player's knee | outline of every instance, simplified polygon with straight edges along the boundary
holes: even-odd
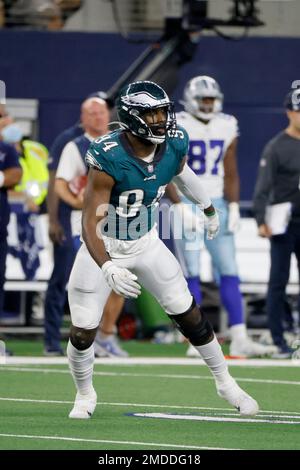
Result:
[[[194,300],[191,306],[186,312],[176,315],[168,315],[171,319],[184,336],[195,346],[200,346],[206,344],[212,340],[214,335],[213,329],[210,323],[204,316],[200,311]]]
[[[93,343],[96,335],[97,329],[97,328],[89,330],[87,330],[73,326],[72,325],[70,332],[70,340],[72,344],[76,349],[80,350],[84,350],[89,348]]]
[[[158,299],[160,304],[168,315],[175,315],[180,314],[188,310],[191,305],[193,298],[188,288],[188,285],[183,277],[184,283],[178,284],[172,290],[172,292],[169,292],[168,295],[164,295],[164,298]]]

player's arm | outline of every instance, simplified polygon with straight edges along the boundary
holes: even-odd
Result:
[[[101,233],[100,228],[107,214],[107,210],[110,199],[111,191],[115,183],[114,179],[105,172],[101,172],[95,169],[91,168],[88,174],[88,179],[84,197],[82,217],[82,235],[84,240],[91,255],[97,264],[101,267],[106,262],[111,260],[106,251],[104,243],[101,237]]]
[[[234,138],[227,150],[224,157],[224,195],[229,204],[228,205],[229,210],[228,219],[228,230],[233,233],[237,231],[239,227],[240,221],[239,202],[240,184],[237,163],[237,138]]]
[[[264,237],[268,237],[272,236],[270,227],[265,223],[265,214],[266,208],[269,202],[270,195],[273,185],[273,175],[276,170],[276,155],[273,150],[272,146],[269,143],[264,150],[260,163],[259,171],[254,193],[253,206],[254,214],[258,227],[258,231],[260,236]]]
[[[19,183],[22,177],[22,169],[19,167],[11,167],[1,171],[0,172],[0,187],[11,188],[12,188]]]
[[[229,146],[225,154],[224,159],[224,193],[226,199],[229,203],[234,202],[238,203],[239,199],[240,186],[238,170],[237,163],[237,138],[235,138]]]
[[[178,173],[172,180],[183,194],[190,200],[194,203],[202,205],[205,213],[210,213],[210,211],[214,211],[210,198],[206,192],[203,188],[197,176],[191,169],[186,162],[187,158],[185,157],[182,162]]]
[[[180,220],[184,230],[191,231],[196,231],[203,232],[203,222],[202,217],[199,217],[190,207],[190,205],[183,202],[181,200],[176,187],[174,183],[168,183],[165,193],[166,197],[170,200],[172,204],[172,208],[177,216],[178,220]]]
[[[83,201],[83,195],[81,192],[77,195],[73,194],[69,187],[69,183],[76,177],[85,173],[86,169],[81,167],[83,166],[82,160],[76,145],[72,140],[71,142],[67,143],[62,152],[57,169],[54,188],[57,195],[66,203],[75,209],[82,209]]]
[[[82,193],[77,194],[79,195],[74,195],[69,188],[69,182],[62,178],[55,177],[55,191],[56,193],[59,197],[61,199],[66,203],[75,209],[82,209],[83,201]]]
[[[84,196],[84,200],[82,218],[82,235],[90,254],[98,265],[101,267],[105,278],[110,287],[118,294],[130,298],[136,298],[142,290],[136,281],[137,277],[128,270],[117,266],[112,261],[106,250],[101,234],[101,227],[106,218],[111,192],[115,182],[111,176],[104,172],[91,168],[88,175],[88,181]]]
[[[176,189],[176,187],[173,183],[169,183],[166,188],[165,194],[168,199],[173,203],[171,204],[181,204],[181,200]]]
[[[208,219],[207,228],[207,238],[210,239],[214,238],[217,236],[219,229],[219,218],[217,213],[213,205],[209,196],[200,183],[199,179],[196,175],[187,164],[187,157],[185,157],[182,162],[178,173],[172,180],[178,187],[181,192],[190,200],[194,203],[199,204],[203,206],[204,212]]]

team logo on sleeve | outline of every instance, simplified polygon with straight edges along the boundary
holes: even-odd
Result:
[[[90,152],[87,152],[85,160],[86,160],[86,164],[90,167],[95,168],[101,171],[103,170],[103,168],[102,166],[95,158]]]

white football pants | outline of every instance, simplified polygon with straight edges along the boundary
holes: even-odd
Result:
[[[150,237],[146,235],[137,241],[122,241],[114,240],[112,249],[105,243],[113,262],[117,265],[128,269],[137,275],[139,283],[154,296],[166,312],[173,315],[183,313],[190,308],[193,300],[178,262],[157,235]],[[92,329],[97,328],[100,322],[105,304],[111,291],[104,277],[101,269],[92,258],[85,244],[83,243],[76,257],[70,277],[68,288],[68,293],[72,322],[74,326],[85,329]],[[124,250],[120,249],[118,254],[117,245]]]

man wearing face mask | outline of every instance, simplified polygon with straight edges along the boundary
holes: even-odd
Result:
[[[1,132],[3,128],[7,126],[13,122],[13,119],[7,113],[5,108],[3,104],[0,104],[0,140],[2,140],[1,136]]]
[[[17,246],[9,246],[9,253],[20,261],[26,280],[33,280],[40,265],[39,250],[36,239],[36,229],[38,221],[37,213],[41,212],[41,206],[47,194],[48,178],[47,162],[48,152],[46,148],[40,143],[23,137],[22,130],[17,123],[11,122],[4,127],[1,132],[3,140],[7,143],[14,145],[15,148],[19,155],[19,162],[23,172],[21,180],[8,195],[12,203],[16,218],[17,239],[18,241]]]
[[[7,196],[8,189],[12,188],[22,179],[22,170],[19,161],[18,155],[14,147],[7,143],[3,142],[2,135],[3,130],[7,125],[6,115],[2,114],[0,109],[0,315],[3,309],[4,293],[3,287],[5,279],[6,259],[8,249],[7,242],[7,226],[9,222],[10,211]],[[5,125],[1,130],[1,125],[5,120]]]
[[[7,119],[6,124],[2,128],[0,132],[1,132],[1,136],[3,141],[12,145],[14,145],[21,141],[22,137],[23,136],[22,131],[18,124],[13,122],[12,118],[9,115],[5,118]]]
[[[47,194],[48,180],[49,179],[47,167],[48,151],[44,145],[38,142],[23,137],[23,133],[18,123],[13,122],[11,117],[7,116],[6,125],[2,127],[1,134],[3,141],[14,146],[20,156],[20,162],[23,172],[22,180],[15,188],[16,192],[23,195],[23,201],[25,210],[31,212],[39,212],[39,207],[43,202]]]

